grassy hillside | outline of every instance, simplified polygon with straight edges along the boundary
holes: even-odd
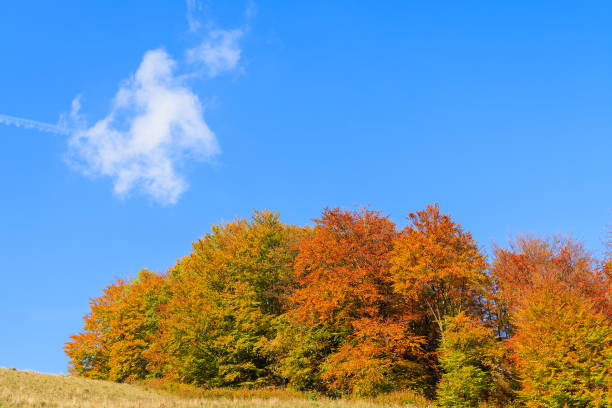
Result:
[[[58,376],[0,368],[0,408],[17,407],[29,408],[33,407],[100,408],[129,408],[133,407],[144,408],[185,408],[189,407],[216,408],[278,407],[283,408],[308,408],[312,407],[329,408],[375,408],[408,406],[399,404],[377,401],[339,401],[323,400],[313,401],[295,394],[270,393],[266,398],[265,392],[258,396],[249,396],[245,394],[216,392],[206,396],[186,398],[163,392],[132,385],[90,380],[65,376]]]

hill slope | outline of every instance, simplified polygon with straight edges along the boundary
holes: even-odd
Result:
[[[245,408],[249,407],[310,408],[366,408],[399,407],[401,405],[377,403],[362,401],[332,401],[328,400],[314,401],[303,399],[254,398],[248,399],[223,397],[213,399],[209,398],[187,399],[154,390],[146,389],[138,386],[64,376],[60,376],[0,368],[0,408],[32,408],[36,407],[89,408],[197,408]]]

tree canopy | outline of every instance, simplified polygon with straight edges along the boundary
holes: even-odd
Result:
[[[327,207],[311,226],[303,227],[282,223],[278,213],[269,210],[255,211],[249,219],[237,219],[217,226],[193,243],[193,249],[164,274],[141,270],[133,280],[117,280],[106,287],[100,297],[93,298],[81,332],[71,337],[65,347],[72,375],[123,382],[151,379],[209,387],[214,386],[250,387],[273,386],[315,391],[332,396],[353,395],[366,396],[407,389],[434,397],[442,407],[475,407],[484,402],[492,406],[521,405],[529,407],[611,407],[612,319],[611,287],[612,252],[597,260],[578,241],[565,237],[518,236],[507,248],[495,247],[490,265],[470,233],[435,204],[408,215],[408,225],[400,232],[388,217],[367,207],[353,210]]]

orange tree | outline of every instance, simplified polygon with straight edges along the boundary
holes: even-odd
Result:
[[[147,351],[156,340],[159,323],[159,306],[167,300],[164,277],[142,269],[132,282],[118,281],[105,288],[102,296],[90,302],[91,311],[84,319],[84,331],[71,337],[70,341],[66,343],[65,350],[69,358],[70,372],[80,376],[117,381],[128,381],[147,378],[158,374],[148,370]]]
[[[486,260],[479,250],[470,233],[463,231],[460,224],[452,221],[450,216],[441,214],[437,204],[427,206],[425,210],[409,214],[410,222],[398,237],[391,255],[391,273],[395,290],[414,306],[415,310],[421,317],[423,334],[427,335],[430,340],[430,351],[437,346],[437,341],[444,328],[444,319],[448,316],[454,316],[463,311],[479,316],[482,312],[482,300],[489,282],[486,272]]]
[[[90,301],[90,311],[84,318],[84,328],[81,333],[71,336],[64,349],[69,359],[69,372],[74,375],[96,379],[108,379],[110,370],[109,363],[109,344],[107,340],[110,336],[111,326],[116,314],[117,305],[123,294],[127,283],[121,280],[117,281],[103,289],[103,295]]]
[[[291,298],[294,306],[284,318],[286,323],[284,332],[274,342],[273,352],[277,353],[277,372],[296,388],[313,388],[334,393],[372,394],[415,383],[420,375],[417,361],[420,356],[423,339],[410,332],[411,316],[400,296],[393,293],[389,259],[396,233],[394,224],[378,212],[365,209],[347,211],[327,208],[316,222],[312,235],[301,243],[294,267],[299,286]]]
[[[605,275],[606,267],[596,269],[594,260],[583,247],[582,243],[566,237],[554,237],[547,239],[526,235],[519,235],[510,245],[510,249],[494,248],[495,256],[491,269],[492,277],[495,283],[496,291],[494,298],[496,306],[497,317],[495,321],[499,335],[506,338],[511,336],[514,330],[511,314],[514,309],[523,303],[522,297],[531,290],[544,282],[555,282],[573,290],[592,301],[596,309],[609,314],[612,310],[609,295],[609,278]]]

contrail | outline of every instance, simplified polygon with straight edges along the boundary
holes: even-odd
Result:
[[[39,130],[45,132],[64,135],[70,135],[74,133],[74,130],[66,127],[45,123],[27,119],[21,118],[0,114],[0,124],[11,125],[18,127],[22,127],[30,129],[34,129]]]

